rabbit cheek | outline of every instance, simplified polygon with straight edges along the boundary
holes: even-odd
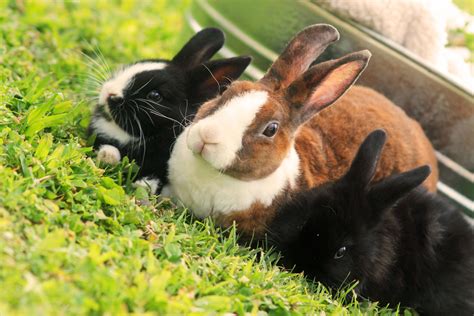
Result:
[[[277,100],[272,99],[262,106],[253,122],[248,127],[242,140],[242,147],[237,153],[237,157],[231,165],[224,170],[225,173],[235,178],[247,181],[261,179],[273,173],[282,163],[284,159],[288,156],[292,146],[292,131],[289,125],[289,116]],[[269,136],[265,135],[265,131],[270,121],[277,123],[276,132]]]
[[[242,141],[249,125],[252,123],[260,109],[267,102],[268,94],[266,91],[256,90],[252,90],[232,98],[211,115],[198,121],[190,127],[187,139],[188,148],[196,155],[201,155],[203,159],[210,163],[215,169],[224,170],[230,166],[237,158],[237,154],[242,147]]]
[[[272,173],[281,165],[283,160],[287,157],[292,146],[291,141],[287,135],[283,135],[285,131],[280,131],[281,135],[277,135],[273,141],[269,141],[265,140],[259,141],[252,138],[248,140],[244,140],[244,144],[242,148],[237,154],[237,158],[231,166],[225,169],[225,173],[239,179],[249,181],[264,178]]]

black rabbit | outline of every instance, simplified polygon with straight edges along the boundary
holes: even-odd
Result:
[[[348,172],[338,181],[313,189],[295,196],[279,210],[268,230],[273,246],[282,252],[284,266],[303,273],[308,277],[336,289],[351,282],[358,281],[355,291],[358,295],[377,301],[384,305],[411,307],[422,313],[430,315],[474,315],[474,230],[460,212],[435,195],[418,186],[430,174],[430,167],[424,166],[386,178],[376,184],[371,184],[386,137],[385,131],[377,130],[369,135],[360,147]]]
[[[225,40],[223,32],[214,28],[207,28],[194,35],[175,57],[170,61],[161,59],[145,60],[129,65],[118,72],[103,85],[100,93],[99,100],[88,129],[88,135],[96,134],[94,146],[98,151],[98,159],[107,163],[117,164],[123,156],[128,156],[130,160],[135,160],[140,167],[136,184],[141,185],[148,185],[154,193],[167,183],[167,164],[174,141],[181,132],[186,121],[190,121],[201,104],[224,90],[231,81],[238,78],[250,63],[251,57],[239,57],[208,61],[223,45]]]

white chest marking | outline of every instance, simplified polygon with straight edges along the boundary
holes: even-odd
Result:
[[[268,207],[277,195],[288,186],[293,189],[300,173],[299,166],[299,156],[293,147],[278,169],[268,176],[259,180],[243,181],[218,172],[218,171],[200,157],[193,154],[186,144],[186,130],[178,138],[169,163],[170,192],[173,197],[177,198],[196,215],[202,218],[207,216],[224,215],[236,211],[246,211],[254,202],[259,202]]]
[[[120,143],[120,144],[125,145],[131,142],[139,141],[137,140],[139,139],[129,134],[125,131],[113,121],[108,121],[104,118],[100,117],[101,118],[94,119],[92,123],[95,132],[99,135],[102,135],[114,139]]]

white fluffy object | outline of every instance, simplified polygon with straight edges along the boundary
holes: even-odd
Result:
[[[446,47],[448,40],[448,30],[469,25],[474,25],[473,17],[457,8],[450,0],[324,0],[315,0],[315,2],[338,15],[351,19],[381,34],[411,51],[442,72],[456,76],[465,85],[470,86],[473,82],[473,74],[469,65],[457,50],[452,50]]]

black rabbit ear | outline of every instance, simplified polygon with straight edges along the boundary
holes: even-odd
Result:
[[[427,165],[425,165],[406,172],[391,176],[374,185],[369,192],[369,199],[373,205],[374,209],[378,210],[382,210],[393,204],[412,190],[420,185],[431,173],[431,168]]]
[[[348,172],[345,174],[345,179],[361,188],[366,188],[374,176],[376,169],[386,138],[386,133],[380,129],[371,132],[360,146]]]
[[[216,28],[205,28],[193,36],[176,55],[172,60],[173,63],[182,68],[189,69],[194,67],[208,60],[224,45],[225,37],[223,32]]]
[[[224,91],[230,83],[240,77],[251,61],[251,57],[245,56],[209,61],[197,66],[189,72],[188,87],[188,96],[197,102],[203,102],[216,96]]]

